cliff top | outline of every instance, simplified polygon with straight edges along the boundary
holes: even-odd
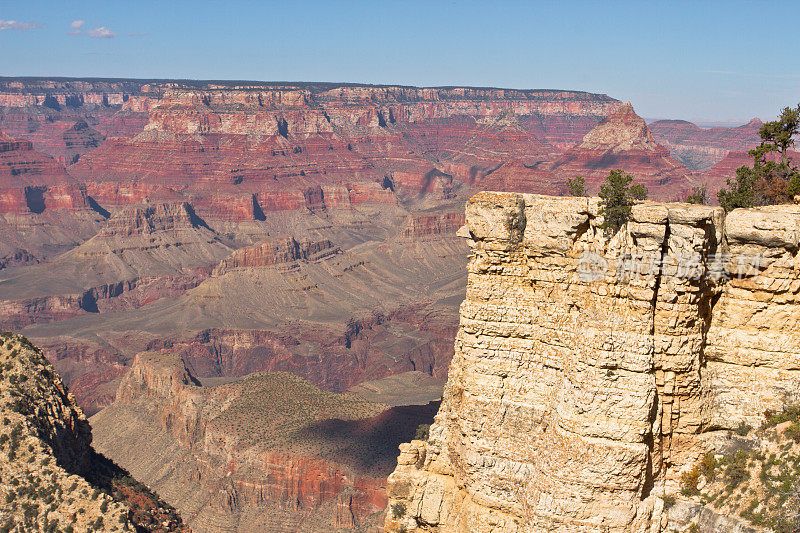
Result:
[[[131,94],[149,93],[167,89],[206,90],[306,90],[313,94],[326,92],[338,89],[357,89],[401,91],[435,91],[445,94],[479,99],[489,93],[493,95],[500,93],[512,98],[535,98],[539,96],[552,97],[554,93],[562,93],[566,96],[596,99],[606,101],[617,101],[607,95],[574,90],[552,89],[522,89],[493,87],[447,86],[424,87],[395,84],[367,84],[347,82],[227,80],[151,79],[119,78],[21,77],[0,77],[0,91],[19,93],[47,93],[92,91],[107,92],[123,92]]]
[[[519,242],[523,239],[534,244],[549,243],[555,247],[558,239],[574,235],[589,218],[598,218],[602,200],[597,197],[560,197],[532,194],[484,191],[472,196],[467,205],[466,226],[459,231],[462,236],[467,229],[475,238],[501,242]],[[672,223],[694,225],[709,223],[715,228],[718,242],[730,245],[756,245],[796,250],[800,243],[800,205],[794,204],[763,206],[747,209],[736,209],[726,214],[721,207],[675,202],[642,201],[632,207],[631,222],[641,224],[659,224]]]

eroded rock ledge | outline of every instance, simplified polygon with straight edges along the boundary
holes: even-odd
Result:
[[[679,477],[707,451],[715,451],[741,422],[757,426],[765,412],[795,401],[800,390],[799,279],[800,207],[794,205],[734,211],[726,217],[720,208],[647,202],[634,207],[632,220],[613,237],[602,232],[598,198],[561,198],[522,194],[485,192],[472,197],[466,208],[466,224],[460,231],[471,246],[468,284],[443,403],[427,440],[402,445],[397,469],[390,477],[387,531],[528,531],[647,532],[671,530],[661,496],[678,493]]]

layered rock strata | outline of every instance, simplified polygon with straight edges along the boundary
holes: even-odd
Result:
[[[202,385],[177,354],[148,352],[138,354],[130,370],[122,380],[114,403],[91,418],[99,449],[156,488],[180,509],[195,530],[211,532],[300,531],[376,531],[386,504],[385,477],[392,468],[394,449],[404,435],[412,435],[417,424],[431,420],[436,405],[394,408],[353,395],[326,392],[287,372],[253,374],[241,380],[209,379]],[[147,435],[148,449],[141,449],[141,435]]]
[[[636,114],[631,104],[626,103],[585,135],[582,141],[568,150],[552,164],[551,171],[552,178],[568,179],[579,175],[585,177],[591,191],[597,191],[602,181],[612,169],[622,169],[631,174],[648,187],[652,196],[662,199],[671,199],[679,197],[688,186],[685,178],[689,172],[682,164],[670,157],[669,149],[657,143],[644,120]]]
[[[765,410],[776,411],[797,400],[800,382],[797,324],[800,319],[800,266],[797,255],[800,241],[800,207],[794,205],[734,211],[726,217],[720,208],[679,204],[644,203],[635,206],[630,221],[613,236],[602,229],[597,198],[560,198],[508,193],[480,193],[468,202],[466,224],[460,232],[471,246],[467,291],[442,406],[427,440],[402,445],[397,469],[390,477],[386,531],[563,531],[630,532],[659,531],[669,526],[662,496],[677,493],[680,474],[694,466],[701,455],[714,450],[740,423],[758,424]]]
[[[692,170],[703,171],[716,164],[730,151],[746,151],[753,148],[761,142],[759,131],[763,124],[757,117],[746,124],[736,127],[722,127],[702,128],[693,123],[681,120],[662,120],[653,122],[648,125],[655,139],[669,149],[672,157],[680,161]]]

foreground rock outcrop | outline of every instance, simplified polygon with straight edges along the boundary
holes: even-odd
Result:
[[[793,205],[734,211],[726,216],[720,208],[679,204],[644,203],[634,207],[631,221],[612,237],[602,230],[597,198],[560,198],[508,193],[480,193],[467,204],[466,224],[460,231],[472,247],[467,290],[443,403],[427,440],[402,445],[397,469],[390,477],[386,531],[577,531],[618,532],[683,530],[693,523],[748,530],[734,518],[718,519],[712,508],[683,513],[683,523],[676,523],[678,512],[666,513],[664,501],[680,493],[681,476],[692,470],[704,454],[721,450],[741,425],[758,426],[767,411],[778,412],[799,399],[800,373],[797,327],[800,316],[800,266],[797,255],[800,242],[800,207]]]
[[[146,488],[139,486],[120,468],[95,452],[91,447],[92,435],[88,422],[59,377],[38,350],[23,337],[4,334],[0,337],[0,477],[0,527],[5,531],[185,531],[177,515]]]

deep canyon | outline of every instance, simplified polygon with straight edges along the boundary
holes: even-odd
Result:
[[[386,478],[395,468],[398,444],[413,439],[417,426],[432,421],[454,355],[453,338],[463,339],[468,246],[455,232],[464,225],[466,200],[483,190],[564,195],[568,178],[583,176],[592,195],[611,169],[622,168],[648,187],[652,199],[677,202],[704,182],[719,187],[758,139],[758,120],[737,128],[703,129],[685,121],[644,122],[631,105],[602,94],[573,91],[448,87],[428,88],[347,84],[36,78],[0,78],[0,329],[18,331],[38,345],[93,422],[95,446],[161,494],[198,531],[376,529],[385,521]],[[146,437],[159,452],[153,456],[133,444]],[[454,404],[452,383],[441,416]],[[438,418],[433,438],[442,438],[444,423]],[[689,380],[686,360],[675,378]],[[657,480],[671,482],[666,465]],[[442,510],[442,524],[458,513]],[[682,430],[669,430],[669,438],[679,441]],[[258,443],[248,433],[264,430]],[[702,224],[717,224],[710,214]]]

